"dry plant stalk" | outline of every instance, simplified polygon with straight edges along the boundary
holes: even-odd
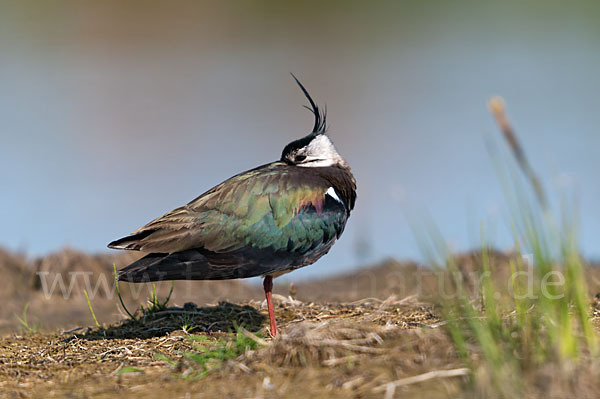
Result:
[[[505,109],[505,102],[502,97],[494,96],[488,102],[488,108],[494,117],[521,169],[532,185],[542,209],[546,210],[548,206],[546,195],[540,180],[533,170],[517,137],[507,117]]]

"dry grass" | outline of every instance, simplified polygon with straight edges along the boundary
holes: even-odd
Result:
[[[293,398],[494,397],[478,348],[471,342],[470,361],[474,374],[469,374],[448,335],[434,296],[437,282],[432,272],[415,264],[389,261],[379,266],[348,275],[317,282],[296,284],[296,298],[289,297],[287,284],[277,283],[276,314],[282,333],[276,341],[266,338],[266,313],[260,288],[239,283],[219,285],[217,290],[200,290],[212,283],[201,282],[190,291],[199,297],[198,304],[206,303],[208,297],[235,298],[214,304],[196,305],[190,302],[150,312],[137,311],[135,320],[116,313],[118,299],[99,296],[91,301],[102,327],[88,328],[93,322],[84,297],[77,295],[67,299],[57,296],[32,302],[30,320],[42,319],[45,333],[14,333],[18,326],[14,317],[10,335],[0,340],[0,397],[112,397],[117,396],[152,398],[176,397]],[[578,364],[546,364],[530,371],[523,377],[527,384],[522,393],[530,397],[593,397],[600,387],[599,368],[596,360],[586,355]],[[478,272],[481,256],[475,252],[456,257],[468,292],[477,293],[471,277]],[[30,285],[16,296],[6,297],[5,301],[21,315],[24,295],[40,295]],[[504,280],[511,256],[493,252],[498,279]],[[598,269],[586,268],[590,291],[598,294]],[[45,321],[53,317],[60,319],[67,332],[56,332]],[[592,316],[594,327],[600,329],[600,300],[596,299]],[[185,285],[175,287],[174,304],[188,298],[179,292]],[[135,299],[125,296],[127,305],[136,310]],[[163,299],[169,288],[168,284],[158,290]],[[85,258],[80,258],[79,271],[86,265]],[[110,273],[110,264],[104,259],[106,270],[101,273]],[[252,340],[259,343],[244,351]],[[240,326],[244,336],[234,333]],[[253,299],[239,300],[244,295]]]
[[[321,390],[324,395],[346,397],[350,391],[363,392],[363,396],[377,396],[373,389],[382,384],[406,375],[409,369],[395,370],[401,357],[406,364],[413,364],[415,371],[423,371],[422,354],[414,349],[423,347],[435,348],[429,343],[446,339],[433,327],[429,333],[413,329],[438,323],[431,308],[409,300],[369,300],[343,304],[315,304],[279,297],[277,313],[282,329],[281,337],[272,341],[256,337],[251,331],[264,335],[265,312],[256,301],[242,306],[223,302],[213,307],[170,308],[132,320],[126,320],[105,328],[59,334],[13,336],[0,342],[0,385],[4,392],[12,392],[21,396],[46,397],[50,395],[78,397],[105,396],[122,393],[132,396],[156,397],[166,389],[184,394],[189,391],[201,397],[216,396],[250,397],[270,393],[276,396],[301,397],[311,391],[326,378],[328,382]],[[198,340],[189,337],[201,337],[201,345],[209,345],[233,340],[234,334],[219,331],[235,325],[246,325],[244,332],[261,343],[262,347],[225,361],[201,381],[183,379],[193,367],[186,359],[186,354],[199,351]],[[181,329],[182,317],[192,330],[190,335]],[[242,382],[228,385],[224,380],[231,381],[232,375]],[[373,378],[368,378],[362,363],[367,364]],[[297,388],[298,379],[304,379],[302,390]]]

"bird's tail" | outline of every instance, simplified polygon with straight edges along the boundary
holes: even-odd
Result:
[[[258,264],[251,262],[246,262],[236,257],[227,257],[227,255],[213,255],[210,259],[197,249],[193,249],[180,252],[170,253],[151,253],[119,271],[117,280],[135,283],[158,281],[183,280],[220,280],[252,277],[269,273],[275,269],[271,266]]]
[[[185,280],[190,280],[207,279],[208,275],[201,275],[204,268],[200,266],[207,264],[207,260],[203,255],[196,251],[186,251],[172,254],[158,253],[154,253],[147,255],[119,271],[118,276],[118,280],[128,282],[136,283],[156,281]]]

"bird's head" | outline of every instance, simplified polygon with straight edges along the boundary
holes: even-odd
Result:
[[[310,167],[347,166],[346,162],[339,154],[331,141],[326,134],[327,127],[326,122],[326,107],[322,112],[317,106],[307,91],[297,78],[292,73],[292,75],[309,101],[311,108],[304,106],[314,114],[315,120],[313,130],[310,134],[302,138],[289,143],[282,152],[281,161],[293,165],[304,167]]]

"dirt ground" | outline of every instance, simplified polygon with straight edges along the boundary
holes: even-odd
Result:
[[[266,337],[264,329],[266,315],[259,302],[251,302],[243,305],[224,302],[215,306],[200,308],[170,308],[142,321],[125,321],[101,328],[61,333],[10,334],[0,341],[0,388],[4,397],[112,397],[117,394],[129,397],[163,397],[167,391],[170,397],[308,397],[382,397],[381,386],[390,381],[442,366],[447,369],[450,365],[445,358],[443,364],[436,364],[434,348],[452,352],[443,335],[436,331],[438,321],[431,306],[417,303],[411,299],[403,301],[392,298],[386,301],[372,299],[350,303],[306,303],[278,297],[277,317],[281,328],[281,336],[276,340],[256,338],[261,344],[256,350],[243,353],[220,364],[215,371],[200,379],[186,377],[193,368],[187,369],[185,355],[197,349],[191,336],[203,335],[209,343],[231,335],[221,331],[228,330],[234,323],[247,326],[249,335],[256,333]],[[182,328],[182,312],[194,313],[199,320],[189,319],[187,323],[199,327],[188,334]],[[444,397],[457,387],[436,385],[429,388]],[[415,351],[414,345],[424,346],[427,351]]]
[[[44,259],[32,262],[13,254],[0,254],[0,268],[10,282],[0,295],[3,305],[0,311],[0,398],[35,398],[39,397],[98,398],[115,397],[172,398],[304,398],[485,397],[472,383],[472,377],[462,364],[442,327],[433,294],[439,288],[435,273],[414,263],[388,261],[349,275],[290,285],[290,280],[276,281],[276,313],[281,335],[273,341],[266,330],[267,321],[261,287],[238,282],[177,282],[169,304],[150,311],[146,299],[151,295],[151,286],[120,286],[126,306],[137,315],[133,320],[125,314],[111,285],[96,285],[103,277],[111,284],[112,262],[126,263],[129,259],[104,256],[92,257],[68,249]],[[47,290],[55,275],[90,276],[91,285],[80,279],[72,283],[69,295]],[[590,366],[580,373],[585,388],[579,397],[596,391],[599,372]],[[468,285],[476,254],[466,254],[459,259]],[[597,270],[591,269],[588,280],[592,294],[599,291]],[[90,301],[100,325],[96,327],[82,290],[91,293]],[[160,283],[157,291],[160,301],[168,295],[170,284]],[[508,255],[496,253],[497,263],[501,268]],[[545,388],[535,387],[537,397]],[[551,376],[557,370],[542,370]],[[548,392],[543,397],[557,397]]]

